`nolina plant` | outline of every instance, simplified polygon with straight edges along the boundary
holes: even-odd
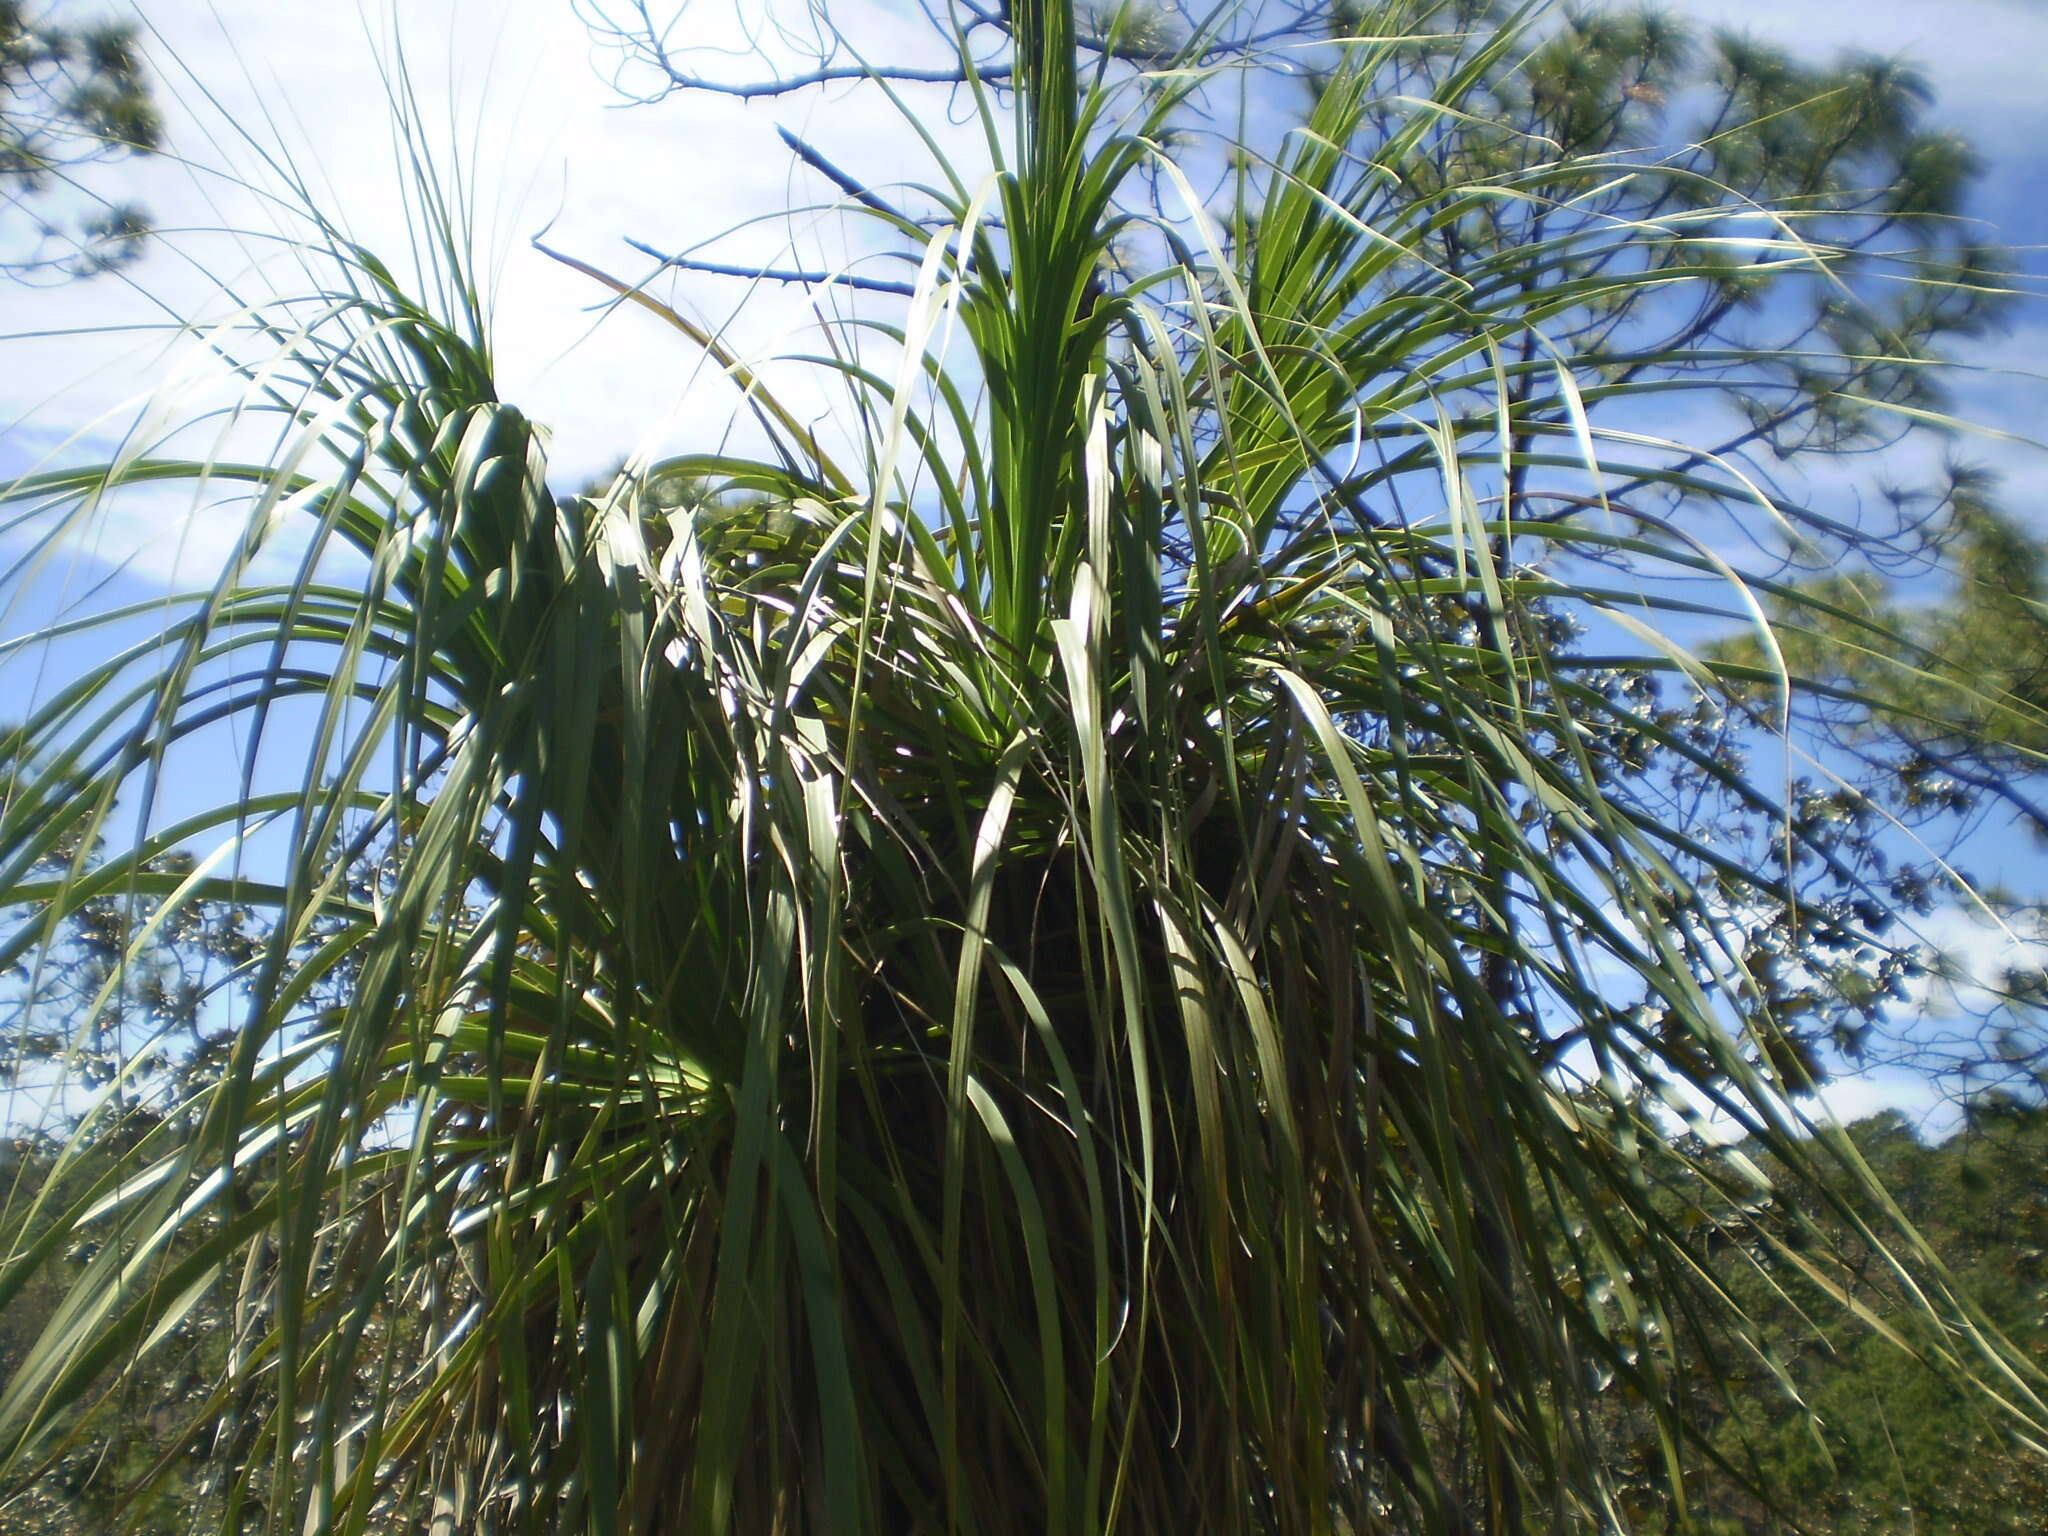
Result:
[[[1734,1027],[1722,915],[1780,892],[1785,870],[1713,849],[1601,755],[1616,734],[1689,755],[1716,793],[1775,817],[1771,786],[1699,751],[1634,679],[1797,686],[1780,668],[1703,660],[1666,641],[1591,665],[1563,646],[1564,618],[1599,613],[1648,635],[1615,592],[1545,562],[1572,549],[1723,582],[1739,615],[1762,609],[1711,550],[1602,497],[1623,484],[1802,516],[1720,458],[1589,425],[1585,400],[1659,387],[1598,327],[1546,333],[1547,317],[1659,285],[1723,282],[1728,208],[1704,187],[1643,219],[1570,222],[1459,277],[1429,258],[1440,232],[1496,203],[1561,206],[1633,165],[1565,152],[1489,162],[1431,153],[1478,83],[1510,76],[1530,37],[1512,16],[1418,96],[1378,91],[1421,23],[1397,2],[1340,26],[1306,122],[1246,182],[1238,228],[1126,212],[1131,184],[1183,185],[1167,126],[1213,66],[1197,31],[1177,68],[1080,71],[1067,0],[1026,0],[1009,10],[1015,113],[962,55],[998,171],[974,185],[941,166],[932,225],[856,198],[924,253],[879,333],[895,363],[825,362],[862,408],[821,439],[691,323],[621,283],[746,382],[769,446],[637,465],[586,497],[549,491],[546,433],[498,394],[460,222],[422,166],[427,294],[335,236],[331,286],[214,337],[287,430],[267,462],[121,461],[18,483],[15,498],[81,515],[124,487],[173,480],[247,492],[248,538],[215,585],[178,606],[164,638],[87,665],[9,735],[0,881],[33,914],[4,953],[30,959],[73,909],[105,895],[260,907],[268,939],[235,979],[233,1049],[172,1114],[86,1121],[110,1159],[24,1228],[0,1300],[93,1232],[97,1254],[0,1398],[6,1465],[20,1477],[107,1373],[214,1307],[228,1348],[194,1426],[224,1467],[224,1529],[668,1532],[1607,1529],[1632,1495],[1595,1449],[1599,1387],[1631,1394],[1682,1518],[1690,1337],[1741,1323],[1705,1255],[1750,1166],[1675,1138],[1649,1090],[1720,1109],[1798,1178],[1847,1144],[1807,1140],[1783,1093],[1801,1085],[1767,1014]],[[2039,1424],[2038,1375],[1978,1325],[1907,1231],[1870,1228],[1938,1327],[1922,1350]],[[228,720],[251,768],[214,809],[122,844],[114,809]],[[1837,251],[1782,213],[1746,224],[1755,270],[1828,273]],[[1606,515],[1516,523],[1499,490],[1534,467]],[[162,868],[162,851],[263,828],[284,853]],[[293,522],[311,550],[294,579],[259,580],[251,557]],[[289,719],[297,782],[269,779]],[[1785,1245],[1777,1257],[1825,1281],[1825,1258]],[[1650,582],[1627,604],[1696,610]]]

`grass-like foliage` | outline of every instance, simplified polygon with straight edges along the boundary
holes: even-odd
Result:
[[[17,483],[14,500],[72,527],[109,497],[170,481],[245,500],[248,538],[214,587],[179,599],[161,638],[99,649],[6,736],[0,897],[31,914],[3,954],[32,967],[74,911],[117,892],[164,919],[200,902],[260,910],[262,940],[222,993],[232,1044],[169,1105],[117,1077],[83,1119],[79,1143],[120,1150],[83,1191],[58,1167],[0,1274],[0,1303],[94,1237],[93,1257],[0,1398],[0,1454],[29,1476],[107,1379],[205,1305],[232,1321],[194,1431],[223,1463],[225,1529],[667,1532],[1609,1529],[1624,1521],[1588,1408],[1601,1385],[1644,1405],[1669,1483],[1712,1448],[1680,1412],[1684,1341],[1744,1327],[1710,1243],[1749,1166],[1676,1138],[1656,1096],[1717,1107],[1796,1179],[1849,1143],[1805,1140],[1785,1093],[1801,1083],[1725,950],[1726,914],[1783,899],[1800,827],[1765,851],[1702,843],[1660,786],[1614,770],[1617,739],[1684,760],[1704,792],[1776,825],[1771,778],[1700,750],[1650,688],[1796,687],[1775,659],[1703,660],[1656,636],[1658,605],[1764,613],[1711,547],[1602,497],[1650,486],[1795,525],[1803,515],[1722,459],[1590,422],[1588,404],[1666,387],[1681,356],[1626,366],[1627,337],[1550,319],[1724,279],[1736,215],[1744,261],[1829,282],[1832,245],[1699,186],[1639,219],[1567,219],[1460,276],[1431,258],[1443,231],[1498,206],[1567,208],[1640,165],[1568,153],[1448,162],[1429,149],[1532,45],[1516,16],[1417,96],[1380,91],[1416,22],[1394,3],[1343,28],[1305,122],[1250,176],[1240,225],[1132,211],[1131,188],[1186,186],[1169,126],[1222,65],[1079,70],[1067,0],[1018,0],[1013,101],[966,73],[999,173],[972,183],[939,164],[932,226],[857,203],[924,252],[908,297],[863,299],[864,346],[816,361],[854,404],[828,434],[748,379],[763,450],[637,464],[591,496],[551,491],[545,430],[498,396],[461,224],[423,170],[425,294],[337,236],[323,290],[211,334],[278,431],[260,463],[127,456]],[[2037,1428],[2039,1374],[2001,1345],[1884,1205],[1835,1203],[1935,1321],[1920,1349]],[[180,824],[127,832],[182,753],[231,729],[246,772]],[[1517,524],[1500,491],[1540,472],[1587,513]],[[1559,636],[1596,613],[1641,656],[1578,657]],[[299,575],[259,579],[258,550],[296,529]],[[1728,350],[1708,360],[1720,388],[1783,362]],[[1772,1251],[1825,1289],[1826,1255],[1788,1242]],[[620,283],[733,368],[715,338]]]

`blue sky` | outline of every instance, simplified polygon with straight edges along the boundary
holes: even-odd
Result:
[[[835,156],[872,182],[923,175],[923,152],[888,107],[860,89],[815,91],[760,104],[681,96],[652,107],[620,108],[608,76],[620,61],[595,44],[569,0],[404,0],[403,37],[415,91],[471,176],[493,290],[503,392],[556,431],[555,463],[565,484],[608,467],[622,454],[733,415],[734,392],[671,334],[638,313],[593,312],[594,290],[529,247],[528,237],[546,226],[550,243],[635,277],[646,270],[621,237],[673,250],[769,214],[720,249],[727,259],[773,261],[792,242],[811,259],[843,259],[853,238],[834,218],[771,217],[820,191],[791,172],[776,126],[832,143]],[[280,141],[320,202],[374,250],[403,251],[408,243],[377,59],[391,37],[388,8],[272,0],[149,0],[140,8],[166,97],[173,156],[119,171],[173,234],[130,277],[38,293],[0,288],[8,367],[0,368],[0,474],[106,442],[189,356],[163,327],[167,314],[222,316],[221,279],[253,293],[294,282],[283,247],[221,231],[289,229],[254,188],[276,184],[259,151]],[[1681,1],[1675,8],[1705,26],[1738,25],[1820,58],[1849,47],[1916,60],[1939,96],[1934,118],[1976,142],[1988,166],[1974,208],[2040,277],[2048,262],[2048,0]],[[69,603],[139,601],[218,566],[233,525],[185,502],[138,497],[104,517],[85,547],[38,570],[33,584],[0,597],[0,633],[15,633]],[[2048,310],[2031,303],[1975,351],[1989,372],[1962,391],[1971,416],[2019,437],[2043,437]],[[801,293],[691,278],[679,296],[752,357],[806,348],[809,316]],[[876,58],[927,47],[915,10],[874,0],[842,0],[836,9]],[[697,0],[684,24],[698,41],[789,56],[753,7]],[[2048,525],[2034,495],[2041,455],[1984,439],[1971,452],[2008,473],[2012,505]],[[1854,1084],[1837,1094],[1842,1114],[1915,1096],[1910,1084]],[[1948,941],[1992,955],[2005,941],[1945,915]],[[770,376],[802,413],[831,406],[795,373]],[[186,372],[173,409],[220,404],[202,372]],[[38,678],[0,666],[0,713]],[[2040,857],[2020,849],[2008,874],[2048,886]],[[966,130],[938,123],[948,147],[972,155]]]
[[[408,0],[398,10],[412,79],[430,114],[447,113],[455,148],[473,179],[485,250],[495,254],[500,361],[507,394],[553,426],[565,475],[598,471],[639,439],[732,401],[659,323],[633,313],[592,316],[590,287],[529,248],[526,238],[545,225],[553,244],[625,271],[645,270],[624,236],[673,250],[817,194],[773,137],[777,125],[829,140],[849,166],[875,182],[925,173],[921,149],[874,93],[841,87],[756,103],[679,96],[653,107],[622,109],[608,79],[620,61],[593,40],[577,12],[627,11],[619,0]],[[212,279],[279,267],[278,253],[196,230],[277,225],[262,201],[217,173],[223,164],[260,185],[272,176],[228,124],[281,140],[320,198],[376,249],[406,245],[376,47],[390,38],[390,6],[238,0],[148,0],[140,8],[167,91],[172,141],[198,168],[167,161],[122,168],[165,225],[194,230],[137,270],[138,292],[101,284],[43,295],[0,291],[0,332],[161,320],[153,294],[189,313],[205,311]],[[1737,25],[1822,57],[1843,47],[1907,55],[1924,68],[1940,99],[1936,115],[1980,145],[1989,165],[1975,210],[2016,245],[2048,245],[2047,3],[2043,0],[1679,1],[1700,26]],[[6,466],[67,431],[122,410],[161,370],[161,345],[136,337],[13,348],[19,363],[0,377],[0,423],[10,427]],[[902,2],[845,0],[834,9],[877,57],[929,50],[922,21]],[[772,53],[789,53],[761,30],[762,7],[725,0],[667,1],[692,39],[738,48],[751,36]],[[732,333],[743,350],[767,353],[800,336],[807,318],[801,294],[770,289],[753,294]],[[834,223],[768,218],[720,247],[734,259],[770,258],[789,240],[829,253],[844,234]],[[2033,367],[2048,348],[2048,311],[2036,307],[1984,348],[1984,361]],[[747,295],[742,283],[689,278],[680,294],[710,320],[726,320]],[[1995,423],[2027,434],[2042,393],[2033,389],[2031,406]],[[971,135],[937,124],[949,147],[972,153]]]

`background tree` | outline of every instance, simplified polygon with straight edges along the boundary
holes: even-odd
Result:
[[[1809,676],[1838,683],[1879,708],[1840,713],[1831,723],[1850,742],[1884,751],[1906,807],[1951,810],[1981,798],[1997,804],[2038,837],[2048,838],[2048,816],[2030,785],[2048,749],[2043,710],[2048,707],[2048,549],[1988,499],[1985,475],[1956,469],[1940,527],[1946,559],[1915,583],[1867,571],[1807,581],[1802,588],[1828,605],[1785,625],[1785,653]],[[1909,642],[1902,651],[1878,652],[1858,623],[1866,620]],[[1737,640],[1724,649],[1730,657],[1754,660],[1755,651]]]
[[[1857,784],[1809,795],[1812,816],[1843,829],[1849,842],[1873,843],[1901,822],[1931,839],[2006,823],[2048,837],[2048,819],[2039,796],[2048,676],[2048,551],[1986,497],[1984,476],[1955,469],[1948,482],[1934,554],[1911,582],[1869,568],[1796,582],[1799,598],[1774,598],[1769,605],[1786,663],[1816,684],[1800,708],[1813,733],[1863,769]],[[2004,889],[1978,891],[1979,929],[2006,958],[1989,966],[1928,942],[1895,971],[1930,1002],[1871,1041],[1872,1028],[1855,1024],[1849,1055],[1925,1072],[1959,1101],[2013,1093],[2037,1100],[2048,1087],[2048,969],[2041,964],[2043,921],[2039,900]],[[1941,890],[1924,866],[1907,864],[1890,881],[1901,907],[1924,915]],[[1860,960],[1829,966],[1836,990],[1850,996],[1877,980]],[[1738,636],[1716,647],[1719,657],[1764,673],[1755,641]]]
[[[76,23],[59,19],[57,6],[40,8],[15,0],[0,2],[0,193],[6,200],[0,223],[0,266],[19,279],[44,280],[95,273],[124,264],[138,255],[150,225],[145,211],[134,202],[111,201],[92,191],[80,173],[89,165],[130,154],[148,154],[160,148],[162,127],[132,24],[105,21]]]
[[[740,385],[766,445],[633,464],[597,497],[553,494],[544,431],[499,397],[459,212],[422,170],[424,300],[325,224],[322,279],[223,342],[287,433],[270,462],[153,456],[34,477],[13,494],[76,509],[165,478],[248,491],[249,538],[213,590],[174,609],[165,636],[82,666],[6,743],[22,774],[0,812],[0,889],[43,906],[0,958],[28,955],[96,886],[30,873],[231,727],[245,776],[175,840],[282,829],[275,868],[225,862],[176,897],[259,906],[265,933],[225,1065],[0,1267],[3,1304],[88,1228],[104,1243],[0,1397],[0,1443],[16,1476],[98,1378],[216,1294],[236,1320],[214,1394],[233,1471],[223,1523],[341,1530],[387,1519],[465,1529],[1521,1529],[1537,1517],[1599,1530],[1647,1483],[1684,1519],[1688,1471],[1717,1457],[1682,1372],[1751,1311],[1715,1274],[1714,1234],[1770,1189],[1763,1158],[1835,1215],[1841,1236],[1806,1249],[1759,1224],[1766,1251],[1824,1282],[1880,1252],[1928,1319],[1923,1353],[1957,1388],[1997,1371],[2012,1422],[2041,1431],[2040,1369],[1910,1233],[1843,1137],[1807,1138],[1785,1099],[1806,1070],[1773,980],[1728,942],[1730,913],[1790,911],[1799,858],[1854,883],[1830,836],[1713,739],[1713,710],[1659,700],[1668,668],[1719,694],[1753,673],[1665,644],[1591,657],[1561,642],[1574,625],[1690,615],[1700,600],[1658,579],[1618,597],[1609,565],[1748,588],[1645,496],[1827,532],[1825,517],[1686,444],[1593,427],[1673,394],[1689,348],[1723,398],[1772,397],[1791,364],[1772,343],[1667,342],[1666,316],[1722,305],[1734,278],[1851,283],[1876,257],[1740,200],[1652,196],[1646,212],[1579,215],[1616,178],[1685,179],[1577,144],[1508,155],[1485,115],[1548,57],[1521,23],[1437,41],[1447,10],[1389,5],[1326,43],[1301,131],[1241,144],[1221,233],[1154,207],[1201,165],[1165,145],[1258,33],[1192,28],[1168,70],[1037,0],[955,34],[998,32],[996,63],[957,67],[999,173],[984,180],[938,157],[929,214],[855,183],[839,190],[919,252],[887,311],[831,315],[824,375],[852,401],[836,435],[801,419],[718,341],[638,283],[564,261],[710,354]],[[1628,762],[1655,752],[1692,764],[1734,815],[1790,827],[1776,854],[1701,841],[1692,805]],[[1654,1427],[1655,1462],[1617,1470],[1602,1456],[1603,1378],[1630,1392]],[[1550,207],[1551,223],[1454,269],[1445,232],[1493,229],[1499,203]],[[249,571],[281,517],[306,531],[299,575],[272,586]],[[1740,1125],[1747,1150],[1674,1136],[1666,1105]],[[379,889],[358,893],[336,840],[392,849]],[[1717,266],[1731,219],[1765,228],[1755,274]],[[138,879],[147,847],[110,847],[105,880]],[[1858,429],[1845,403],[1811,417],[1822,442]],[[1519,513],[1570,494],[1613,519]],[[345,975],[345,1001],[309,1017],[305,995]]]
[[[105,1198],[108,1177],[146,1137],[172,1146],[197,1129],[189,1114],[219,1082],[232,1056],[244,985],[270,939],[255,908],[235,902],[179,898],[199,874],[191,854],[174,847],[112,872],[76,833],[61,837],[12,894],[9,928],[37,937],[32,953],[0,978],[0,1091],[7,1106],[0,1240],[10,1254],[57,1242],[15,1296],[0,1327],[0,1381],[33,1366],[39,1335],[64,1308],[71,1277],[101,1258],[106,1234],[69,1218]],[[7,1508],[8,1527],[37,1535],[117,1529],[173,1536],[220,1518],[233,1441],[222,1429],[216,1384],[227,1361],[235,1318],[216,1287],[170,1323],[158,1349],[104,1379],[65,1412],[50,1445]],[[308,1020],[346,999],[351,968],[328,964],[297,1005]],[[379,857],[343,846],[353,900],[370,901],[378,891]],[[89,887],[49,929],[48,892],[68,880]],[[247,1203],[261,1196],[261,1175],[244,1171],[231,1179],[230,1198]],[[332,927],[322,923],[299,943],[298,955],[317,956]],[[13,763],[0,776],[0,799],[10,798],[25,774]],[[185,1233],[178,1244],[189,1255],[194,1234]]]

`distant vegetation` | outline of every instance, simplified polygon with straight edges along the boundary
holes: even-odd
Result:
[[[1708,1246],[1715,1276],[1735,1294],[1754,1328],[1688,1363],[1688,1408],[1728,1465],[1698,1473],[1692,1512],[1704,1533],[1815,1531],[1851,1536],[2036,1536],[2048,1507],[2048,1464],[1985,1414],[1982,1403],[1901,1351],[1877,1325],[1924,1345],[1926,1325],[1900,1295],[1901,1277],[1817,1192],[1792,1185],[1740,1218],[1722,1219],[1723,1235]],[[2048,1363],[2048,1112],[1990,1100],[1973,1127],[1930,1149],[1893,1112],[1849,1127],[1850,1141],[1960,1283],[2024,1354]],[[1611,1454],[1654,1462],[1643,1416],[1616,1404],[1606,1425]],[[1883,1218],[1849,1180],[1829,1189],[1857,1216],[1882,1228]],[[1666,1501],[1645,1498],[1634,1530],[1665,1530]],[[1869,1312],[1871,1320],[1843,1320],[1840,1297]]]

